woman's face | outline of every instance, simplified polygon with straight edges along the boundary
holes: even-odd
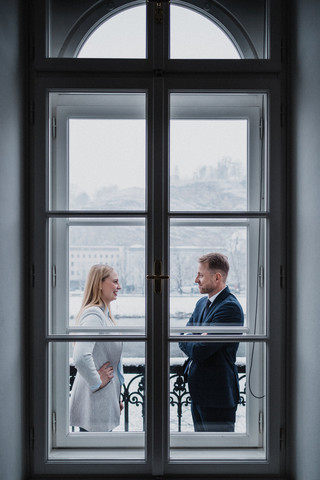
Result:
[[[107,305],[112,301],[116,299],[117,297],[118,292],[121,288],[118,277],[117,273],[113,270],[110,275],[109,277],[105,278],[102,282],[101,293],[101,297]]]

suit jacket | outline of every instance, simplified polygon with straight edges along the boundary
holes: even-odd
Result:
[[[198,405],[203,407],[224,408],[233,408],[239,403],[239,392],[238,371],[235,364],[236,360],[236,354],[239,343],[185,342],[180,342],[179,347],[190,359],[188,376],[189,390],[192,401]],[[202,297],[197,303],[194,311],[186,326],[211,326],[216,325],[243,326],[244,318],[242,307],[236,298],[230,291],[227,286],[215,299],[207,314],[204,313],[207,297]]]

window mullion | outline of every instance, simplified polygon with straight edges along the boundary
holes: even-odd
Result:
[[[156,293],[154,287],[154,280],[148,280],[148,290],[152,300],[153,322],[150,328],[149,346],[152,351],[152,362],[148,365],[149,379],[148,385],[152,385],[152,397],[148,396],[152,401],[153,407],[151,430],[149,425],[148,436],[151,436],[152,446],[152,470],[154,475],[162,475],[167,453],[167,430],[168,426],[167,411],[167,361],[167,346],[165,342],[167,331],[167,312],[166,303],[167,295],[166,280],[161,280],[162,293]],[[150,162],[152,173],[149,177],[149,185],[151,189],[149,197],[152,203],[149,207],[150,216],[149,220],[150,226],[149,230],[151,234],[150,243],[152,250],[150,254],[149,273],[154,273],[156,259],[161,262],[162,274],[167,274],[167,226],[166,222],[167,202],[166,194],[167,190],[166,184],[167,174],[165,141],[163,141],[165,128],[163,120],[164,116],[163,105],[163,80],[157,77],[154,81],[153,102],[153,108],[157,115],[153,114],[153,141],[152,158]]]

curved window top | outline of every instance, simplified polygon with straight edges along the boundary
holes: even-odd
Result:
[[[145,5],[139,6],[127,9],[107,19],[94,30],[83,44],[77,56],[79,58],[146,58],[146,9]]]
[[[239,52],[230,38],[218,25],[203,15],[191,9],[172,4],[170,7],[170,21],[171,25],[170,40],[170,58],[175,59],[241,59]]]
[[[147,38],[147,31],[154,36],[160,30],[154,27],[147,29],[147,10],[155,7],[155,3],[142,0],[101,0],[81,2],[63,2],[63,0],[50,0],[48,13],[49,57],[82,58],[137,59],[147,59],[147,43],[153,44],[162,51],[166,51],[166,45],[160,45],[157,38]],[[237,0],[222,0],[209,2],[205,0],[170,0],[170,38],[164,35],[164,43],[168,40],[170,44],[168,50],[171,59],[247,59],[268,58],[268,30],[266,0],[248,0],[242,3]],[[156,17],[148,15],[149,22],[157,22]],[[166,22],[168,16],[164,15],[161,21]]]

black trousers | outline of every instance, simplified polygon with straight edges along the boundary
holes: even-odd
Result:
[[[233,408],[219,408],[203,407],[196,404],[193,401],[191,404],[191,410],[194,426],[194,430],[197,432],[234,432],[235,416],[236,414],[237,406]]]

